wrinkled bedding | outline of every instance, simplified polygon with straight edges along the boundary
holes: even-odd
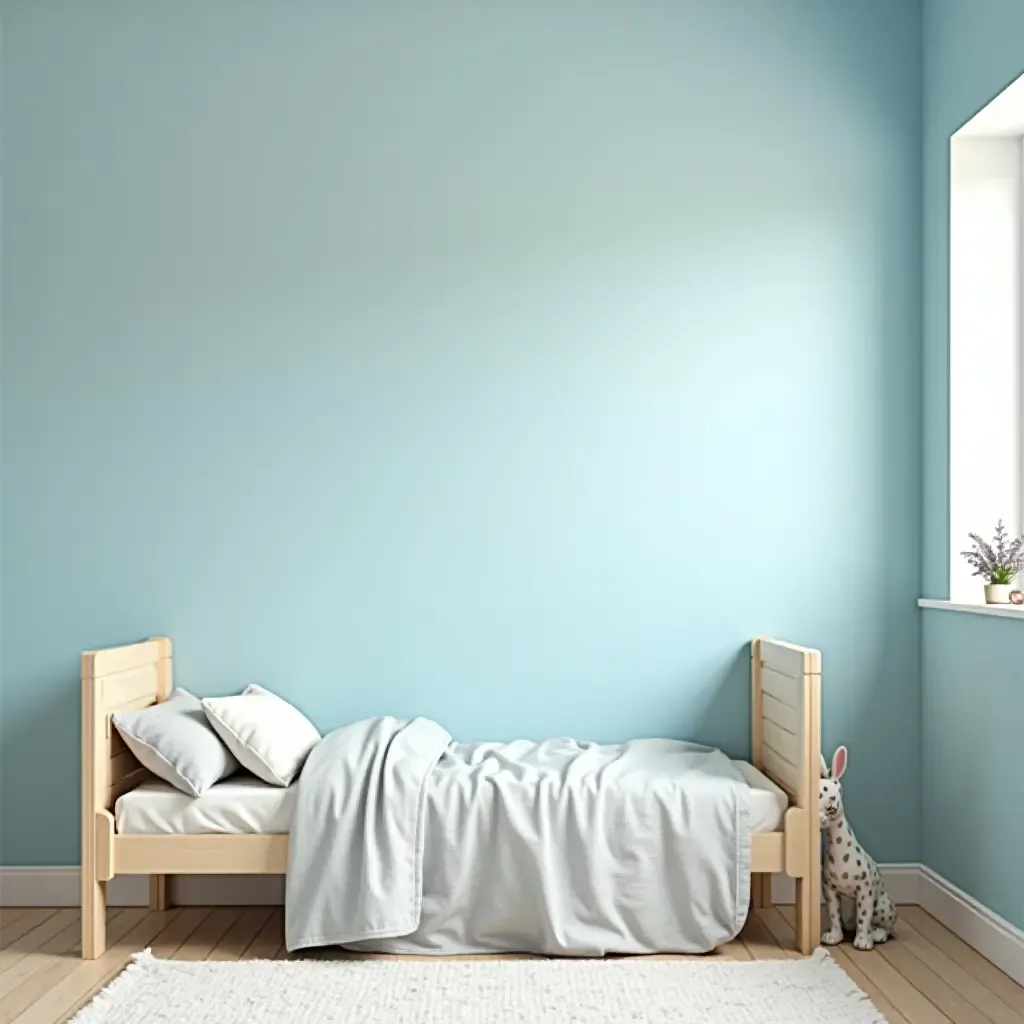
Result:
[[[502,743],[456,743],[437,722],[380,718],[350,725],[326,736],[310,754],[297,788],[286,884],[286,940],[289,950],[336,943],[360,950],[444,954],[513,951],[593,956],[609,953],[704,952],[732,939],[743,927],[749,899],[750,837],[742,776],[721,751],[672,740],[639,740],[607,746],[564,739]]]

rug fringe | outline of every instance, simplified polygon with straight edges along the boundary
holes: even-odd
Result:
[[[887,1024],[886,1018],[865,992],[854,982],[843,968],[832,956],[828,949],[824,947],[818,947],[807,960],[823,964],[827,962],[830,966],[830,970],[834,968],[842,977],[847,995],[857,997],[861,1003],[872,1010],[876,1015],[875,1024]]]
[[[188,963],[165,960],[155,956],[149,947],[132,955],[121,973],[74,1015],[69,1024],[106,1024],[127,1005],[133,1005],[144,998],[149,986],[170,974],[174,988],[196,974],[201,977],[223,971],[242,972],[242,976],[271,967],[276,973],[284,969],[284,977],[308,984],[305,976],[320,972],[324,981],[338,976],[337,971],[358,976],[395,974],[397,962],[308,960],[296,962],[267,960],[241,961],[236,964]],[[728,972],[754,980],[748,970],[780,972],[774,979],[765,978],[765,984],[785,984],[783,977],[788,974],[797,988],[806,987],[814,976],[806,973],[807,968],[823,970],[828,979],[819,975],[819,981],[835,996],[848,1000],[845,1020],[855,1019],[862,1024],[885,1024],[885,1017],[835,960],[827,949],[818,947],[807,958],[729,963]],[[624,977],[630,975],[630,957],[619,961],[592,961],[607,980],[610,972]],[[553,972],[556,977],[567,971],[579,970],[580,961],[549,961],[538,966],[542,972]],[[436,961],[427,965],[416,963],[417,969],[451,970],[451,962]],[[537,961],[510,962],[506,968],[522,971],[525,965],[532,969],[538,969]],[[670,971],[670,965],[662,963],[651,967]],[[470,969],[461,973],[462,978],[476,973]],[[718,963],[715,968],[721,971],[724,965]],[[140,981],[148,987],[136,988]],[[797,1013],[800,1020],[811,1019]]]

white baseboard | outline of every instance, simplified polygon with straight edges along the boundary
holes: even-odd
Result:
[[[897,904],[918,904],[920,869],[919,864],[880,864],[879,868],[882,874],[887,890]],[[772,897],[774,903],[785,905],[795,903],[795,880],[787,876],[777,874],[773,876]]]
[[[918,904],[929,914],[1017,982],[1024,986],[1024,932],[992,911],[927,867],[921,866],[920,871]]]

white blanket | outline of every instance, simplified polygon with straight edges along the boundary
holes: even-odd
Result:
[[[287,884],[286,939],[289,950],[332,944],[391,952],[445,953],[516,951],[577,955],[706,951],[734,937],[743,926],[748,906],[750,841],[741,778],[722,752],[674,740],[641,740],[613,746],[572,741],[454,744],[442,727],[421,718],[407,723],[387,718],[358,723],[328,735],[312,752],[301,777],[291,835]]]

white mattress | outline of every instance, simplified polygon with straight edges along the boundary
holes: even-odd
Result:
[[[114,811],[117,832],[123,834],[260,834],[287,833],[290,829],[296,785],[284,788],[269,785],[251,776],[240,776],[217,783],[200,797],[194,798],[159,780],[148,781],[117,799]],[[772,832],[780,828],[788,802],[786,794],[748,762],[734,761],[734,765],[747,783],[746,795],[752,833]]]

